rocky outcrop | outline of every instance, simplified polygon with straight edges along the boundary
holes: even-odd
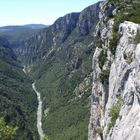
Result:
[[[113,8],[109,9],[107,8],[108,2],[104,2],[100,5],[101,9],[100,16],[100,20],[98,24],[96,29],[95,36],[98,36],[100,33],[102,44],[101,48],[97,47],[93,57],[93,82],[92,86],[91,107],[91,114],[89,126],[89,132],[88,139],[91,140],[120,140],[118,139],[125,140],[138,140],[140,136],[139,123],[140,120],[139,113],[140,108],[139,103],[140,83],[139,79],[140,71],[140,44],[137,43],[136,39],[139,37],[140,25],[136,24],[132,22],[125,21],[120,24],[118,34],[119,37],[118,42],[114,56],[112,54],[109,48],[110,46],[110,41],[112,37],[113,18],[109,19],[106,10],[111,11],[113,16],[115,9]],[[100,57],[103,51],[107,51],[106,61],[100,66],[101,61]],[[108,79],[104,75],[108,72]],[[99,78],[104,78],[102,80]],[[101,77],[101,73],[103,77]]]
[[[87,77],[75,88],[74,92],[77,97],[81,98],[85,93],[86,92],[91,89],[91,83],[92,79],[91,81],[92,77],[92,73]]]
[[[56,21],[52,26],[51,29],[54,34],[55,38],[55,42],[60,43],[64,42],[65,40],[73,30],[76,26],[80,13],[72,13],[67,15],[63,17],[62,17],[57,20]],[[54,33],[57,31],[57,34]]]
[[[111,130],[107,137],[108,140],[119,140],[117,139],[128,140],[139,139],[140,135],[139,124],[140,119],[139,116],[139,112],[140,108],[139,103],[139,89],[140,83],[139,79],[140,71],[140,60],[139,62],[140,56],[140,44],[136,44],[134,40],[136,36],[140,29],[140,25],[130,22],[125,22],[120,25],[120,35],[121,35],[118,46],[117,46],[115,58],[111,66],[110,72],[109,83],[109,95],[108,102],[106,108],[106,112],[109,112],[109,108],[110,109],[117,98],[119,96],[121,97],[122,101],[120,109],[119,116],[114,127],[113,126]],[[108,113],[106,113],[106,115],[105,119],[108,125],[109,122],[108,117],[107,118]]]
[[[108,20],[108,18],[106,14],[106,10],[109,10],[106,7],[107,2],[104,2],[100,4],[101,12],[100,10],[99,17],[100,19],[96,27],[96,29],[94,33],[95,36],[100,36],[102,44],[102,46],[97,46],[92,60],[93,78],[92,88],[91,103],[91,114],[90,118],[89,127],[88,139],[91,140],[95,140],[100,138],[103,139],[103,135],[102,132],[103,130],[102,125],[104,125],[104,118],[106,107],[106,106],[108,99],[108,91],[109,89],[108,78],[101,82],[99,79],[100,74],[101,74],[103,70],[104,72],[109,70],[112,59],[112,57],[111,53],[108,48],[109,48],[109,41],[112,37],[113,19]],[[105,51],[107,52],[106,57],[107,57],[103,64],[100,67],[100,57],[103,57],[102,52]],[[111,6],[110,8],[112,9]],[[113,13],[113,10],[112,11]]]

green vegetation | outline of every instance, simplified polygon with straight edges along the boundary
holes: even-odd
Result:
[[[104,83],[104,82],[109,80],[109,74],[110,72],[107,68],[106,70],[102,70],[100,74],[99,75],[99,81],[103,83]]]
[[[116,50],[118,41],[118,33],[114,32],[112,36],[113,37],[110,41],[109,48],[113,55],[115,55]]]
[[[102,50],[99,56],[99,63],[101,69],[107,60],[107,50]]]
[[[46,136],[42,139],[44,140],[48,140],[50,139]]]
[[[1,102],[0,109],[0,116],[3,116],[7,124],[14,127],[18,126],[18,129],[15,137],[14,140],[33,140],[34,138],[38,138],[38,134],[36,128],[36,115],[37,101],[36,96],[31,87],[32,80],[31,80],[22,72],[22,68],[18,62],[17,61],[15,56],[10,48],[6,48],[0,45],[0,104]]]
[[[140,43],[140,32],[138,32],[135,38],[135,42],[136,44]]]
[[[24,28],[16,28],[18,29],[10,30],[0,30],[0,36],[5,38],[9,40],[11,47],[18,47],[18,44],[19,46],[22,42],[22,41],[26,40],[34,35],[37,35],[35,34],[39,33],[40,29],[36,29]]]
[[[0,118],[0,139],[3,140],[13,140],[15,137],[17,129],[17,127],[14,128],[10,126],[6,125],[6,124],[3,118]]]
[[[118,13],[115,17],[114,19],[113,32],[113,37],[110,41],[110,43],[109,47],[113,55],[115,55],[115,53],[119,37],[118,35],[118,31],[120,23],[124,22],[125,21],[131,21],[135,23],[140,23],[140,3],[135,4],[135,3],[132,2],[134,1],[129,2],[120,0],[109,0],[109,4],[110,3],[114,5],[118,8],[119,12]],[[135,42],[139,41],[139,37],[135,40],[138,40]]]
[[[92,16],[89,9],[86,14],[81,16],[80,23],[76,24],[77,27],[70,25],[69,27],[68,22],[65,27],[64,25],[66,21],[59,22],[55,28],[53,25],[39,33],[42,38],[41,40],[36,37],[29,41],[29,46],[27,42],[26,53],[28,46],[31,54],[28,59],[33,62],[33,65],[31,73],[32,78],[37,80],[37,89],[42,93],[43,107],[43,129],[47,135],[44,140],[87,140],[89,117],[90,114],[89,109],[89,97],[91,94],[91,88],[90,83],[88,90],[86,90],[81,98],[76,97],[74,91],[84,79],[90,75],[92,71],[92,57],[95,49],[95,45],[100,48],[102,48],[102,41],[99,39],[94,39],[91,35],[95,25],[91,24],[97,22],[97,15]],[[7,127],[14,131],[10,131],[11,139],[15,136],[14,140],[34,140],[38,139],[38,136],[36,128],[36,120],[37,98],[31,87],[32,80],[25,75],[22,71],[22,68],[19,64],[14,56],[9,54],[9,50],[2,48],[0,51],[0,101],[1,104],[0,109],[0,115],[3,116],[7,124],[14,127]],[[115,22],[113,28],[113,36],[110,42],[110,49],[113,55],[115,55],[116,47],[119,39],[118,32],[119,24],[125,20],[128,20],[140,23],[140,11],[139,5],[132,4],[131,6],[121,0],[110,0],[109,2],[117,6],[120,12],[115,18]],[[108,130],[109,130],[114,126],[119,115],[121,104],[118,98],[117,103],[113,105],[110,111],[111,122],[109,123]],[[1,33],[4,37],[10,38],[12,43],[26,39],[25,33],[30,36],[32,32],[24,32],[22,34],[18,32]],[[99,77],[99,81],[103,83],[109,81],[109,68],[100,72]],[[105,50],[100,53],[99,60],[100,66],[102,69],[107,60],[107,51]],[[102,138],[102,128],[98,127],[96,131]],[[140,42],[139,33],[136,38],[136,42]],[[53,50],[48,56],[47,54],[52,48]],[[48,108],[49,111],[46,116],[45,112]],[[18,126],[18,130],[15,130],[16,126]],[[101,91],[98,95],[102,96]],[[127,54],[123,57],[127,58]],[[92,12],[98,14],[98,12]],[[71,20],[67,20],[67,22]],[[55,29],[59,28],[59,30]]]
[[[79,36],[74,32],[59,46],[57,46],[58,50],[54,55],[50,55],[47,59],[47,61],[40,61],[33,66],[32,73],[34,78],[37,79],[37,87],[42,94],[43,104],[43,110],[49,108],[49,112],[47,116],[43,116],[43,127],[50,140],[69,140],[74,139],[79,140],[83,140],[87,139],[88,130],[89,116],[89,104],[88,106],[89,101],[88,97],[90,96],[91,92],[91,85],[89,88],[81,98],[76,97],[74,93],[75,88],[84,80],[84,78],[88,77],[92,71],[92,57],[95,49],[93,45],[89,45],[93,40],[91,36]]]
[[[120,111],[121,107],[121,101],[122,103],[121,98],[118,98],[116,103],[114,104],[110,110],[109,115],[111,118],[111,120],[109,124],[108,125],[108,132],[109,132],[111,128],[115,125],[116,121],[119,116]]]
[[[95,43],[96,47],[101,48],[102,48],[102,43],[101,39],[96,39]]]
[[[121,13],[119,13],[116,17],[115,15],[114,21],[113,30],[112,39],[110,41],[109,48],[113,55],[115,55],[116,50],[118,41],[119,39],[118,32],[120,23],[124,22],[124,21],[129,19],[127,19],[128,17],[127,16]]]

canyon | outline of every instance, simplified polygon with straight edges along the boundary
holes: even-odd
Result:
[[[78,13],[71,13],[59,18],[51,25],[41,29],[32,36],[22,40],[18,47],[11,46],[7,39],[0,38],[0,61],[1,65],[0,69],[1,79],[1,98],[2,105],[0,108],[0,115],[4,117],[5,121],[13,126],[17,125],[19,129],[15,139],[33,140],[43,139],[44,136],[51,140],[94,140],[139,140],[140,135],[139,126],[140,119],[139,114],[140,108],[139,104],[140,82],[139,78],[140,72],[140,16],[139,3],[136,4],[136,1],[114,0],[108,0],[91,5],[82,11]],[[6,108],[6,102],[9,102]],[[23,137],[20,137],[24,131]],[[17,99],[20,102],[16,103]],[[10,76],[10,82],[8,79]],[[7,93],[5,90],[7,87]],[[10,107],[12,103],[12,108]]]

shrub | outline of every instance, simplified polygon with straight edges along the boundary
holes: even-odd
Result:
[[[112,54],[115,55],[116,50],[118,41],[118,33],[116,32],[113,33],[113,38],[111,39],[109,44],[109,48]]]
[[[118,41],[118,31],[120,23],[121,23],[127,20],[127,21],[131,21],[136,23],[140,23],[140,7],[139,9],[140,4],[134,4],[131,2],[130,1],[129,6],[131,3],[131,10],[129,7],[127,3],[125,2],[122,3],[121,0],[118,4],[117,1],[113,0],[109,0],[110,3],[112,3],[112,2],[116,4],[117,4],[118,10],[119,8],[119,14],[118,12],[117,17],[116,15],[114,19],[113,32],[113,37],[110,41],[110,45],[109,46],[110,50],[114,56],[115,54],[115,53]],[[138,42],[136,43],[140,42],[140,37],[139,37],[140,35],[138,35],[136,39]],[[123,6],[124,5],[126,6]]]
[[[140,15],[140,7],[139,9],[140,4],[139,3],[135,4],[136,3],[132,4],[132,6],[131,10],[128,11],[129,15],[128,14],[129,20],[130,21],[137,23],[140,23],[140,17],[139,19]]]
[[[135,42],[136,44],[140,43],[140,32],[138,32],[135,38]]]
[[[123,21],[128,20],[128,16],[125,15],[121,13],[117,15],[114,20],[113,30],[112,39],[111,39],[109,44],[109,48],[112,54],[115,55],[115,52],[117,47],[118,39],[119,41],[118,32],[120,23],[125,22]]]
[[[108,125],[108,133],[113,126],[114,126],[119,115],[120,110],[121,106],[121,98],[118,98],[117,102],[114,104],[110,110],[109,115],[111,117],[111,121]]]
[[[100,39],[98,39],[95,41],[96,47],[101,48],[102,48],[102,40]]]
[[[101,69],[107,60],[107,50],[103,51],[105,50],[102,50],[99,56],[99,64]]]
[[[48,140],[50,139],[46,136],[42,139],[44,140]]]
[[[110,73],[109,69],[105,69],[107,70],[102,70],[100,74],[99,75],[99,81],[103,83],[105,82],[103,81],[108,81],[109,77],[109,71]]]

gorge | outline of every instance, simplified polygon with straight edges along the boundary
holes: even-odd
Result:
[[[51,25],[37,31],[34,35],[22,40],[17,47],[13,47],[13,43],[0,34],[0,66],[0,100],[1,104],[0,111],[0,116],[3,116],[7,124],[19,127],[14,140],[37,140],[41,139],[45,136],[50,140],[135,140],[139,140],[140,134],[140,119],[139,114],[140,108],[139,104],[140,84],[139,78],[140,74],[140,16],[139,1],[135,0],[125,1],[127,0],[107,0],[92,5],[86,8],[82,11],[78,13],[71,13],[59,18]]]

